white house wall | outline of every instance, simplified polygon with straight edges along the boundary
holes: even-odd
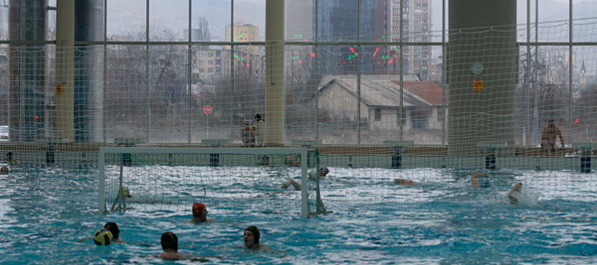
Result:
[[[324,110],[329,112],[334,117],[342,117],[350,119],[352,121],[356,121],[357,105],[357,101],[356,97],[343,88],[337,84],[331,84],[328,88],[324,89],[319,96],[319,106],[320,110]],[[365,103],[361,102],[361,120],[365,122],[368,118],[368,107]]]
[[[370,115],[370,130],[398,130],[400,127],[399,121],[398,114],[399,109],[395,108],[381,108],[381,121],[375,121],[375,108],[371,108]],[[404,130],[408,130],[412,127],[410,110],[404,107],[404,111],[406,115],[406,123],[403,127]]]

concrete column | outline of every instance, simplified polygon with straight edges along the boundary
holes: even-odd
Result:
[[[265,145],[280,145],[284,144],[285,126],[285,97],[284,74],[284,23],[285,19],[284,14],[284,0],[266,0],[266,73],[265,112]]]
[[[74,52],[75,20],[75,0],[62,0],[57,2],[56,19],[56,87],[56,136],[60,138],[64,138],[71,142],[74,140],[73,127],[74,122],[73,118],[74,108],[74,100],[73,102],[74,91],[73,87],[74,81]]]
[[[46,119],[46,48],[44,44],[47,32],[47,0],[10,0],[9,5],[9,15],[10,65],[9,115],[10,133],[11,141],[18,142],[36,141],[45,138]]]
[[[76,46],[75,55],[75,64],[76,72],[74,78],[74,127],[75,131],[74,138],[75,142],[103,142],[103,101],[104,97],[103,54],[103,45],[93,45],[81,44]],[[75,41],[103,41],[104,35],[104,0],[75,0]]]
[[[449,106],[448,121],[448,146],[450,155],[464,155],[479,154],[478,142],[506,142],[511,148],[514,144],[514,137],[515,133],[514,120],[515,103],[514,96],[518,73],[518,49],[516,45],[516,0],[489,1],[485,0],[449,0],[449,42],[447,52],[447,69],[449,88],[448,102]],[[484,82],[484,87],[475,89],[474,84],[475,80]]]

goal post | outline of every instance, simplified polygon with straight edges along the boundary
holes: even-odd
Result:
[[[299,210],[302,217],[310,216],[310,207],[323,205],[320,198],[317,183],[309,183],[309,171],[317,171],[318,163],[317,152],[304,148],[184,148],[142,147],[101,147],[98,155],[99,179],[99,209],[101,213],[119,210],[148,208],[185,209],[195,201],[209,202],[211,207],[231,210],[237,207],[245,207],[274,212],[288,213],[293,209]],[[282,192],[279,184],[300,175],[300,192]],[[318,201],[309,202],[310,197]],[[263,207],[268,209],[257,209]]]

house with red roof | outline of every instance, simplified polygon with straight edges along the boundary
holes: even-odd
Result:
[[[329,115],[331,120],[348,120],[355,123],[357,119],[358,106],[360,105],[360,121],[370,130],[390,130],[399,129],[401,121],[404,130],[418,129],[423,130],[440,130],[442,126],[442,120],[446,117],[442,113],[448,103],[441,86],[429,81],[419,81],[417,75],[407,76],[403,79],[404,86],[401,90],[400,81],[390,78],[361,78],[359,87],[356,76],[329,76],[323,79],[319,87],[318,107],[321,112]],[[360,94],[360,102],[357,98]]]

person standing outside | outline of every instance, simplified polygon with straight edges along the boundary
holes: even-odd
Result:
[[[563,148],[564,146],[564,140],[561,132],[559,128],[555,124],[554,120],[550,119],[547,126],[543,128],[541,139],[541,146],[544,151],[544,155],[552,155],[555,150],[555,144],[558,137]]]
[[[255,145],[260,147],[263,146],[265,133],[264,135],[264,122],[261,115],[257,113],[254,117],[254,121],[255,141]]]
[[[245,120],[244,123],[244,127],[241,131],[241,140],[242,138],[243,147],[250,147],[254,146],[255,140],[255,134],[254,129],[250,124],[249,120]]]

